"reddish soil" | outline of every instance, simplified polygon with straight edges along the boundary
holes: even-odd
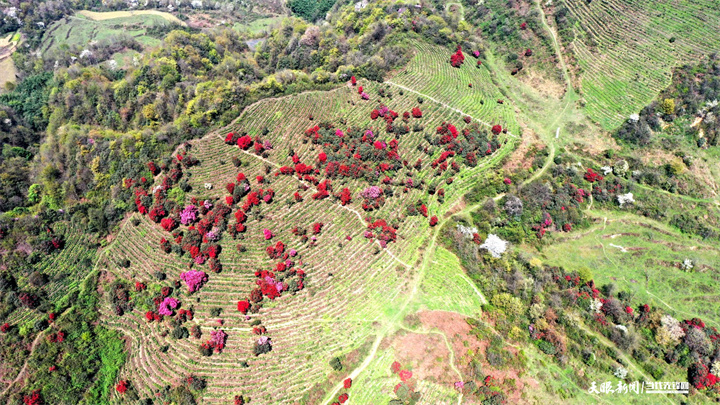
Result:
[[[437,334],[423,334],[401,331],[393,339],[392,344],[396,356],[395,359],[405,368],[412,370],[414,378],[418,380],[425,380],[444,385],[452,385],[457,379],[457,375],[450,367],[449,362],[450,354],[441,336]]]
[[[436,330],[445,334],[453,349],[455,356],[456,365],[460,370],[465,380],[470,380],[471,373],[469,367],[469,350],[478,354],[474,357],[482,361],[482,368],[484,373],[496,379],[498,384],[503,386],[503,390],[507,396],[507,403],[525,403],[522,394],[525,389],[536,389],[540,384],[534,379],[522,375],[523,371],[510,368],[501,370],[495,369],[485,361],[485,352],[488,345],[488,340],[480,340],[469,332],[473,329],[465,320],[465,316],[453,312],[439,311],[422,311],[418,315],[424,330]],[[517,349],[511,346],[506,346],[506,350],[516,355]],[[440,350],[447,352],[444,342],[440,339]],[[447,379],[457,378],[455,373],[450,370]],[[465,403],[470,403],[471,398],[466,398]]]
[[[518,171],[519,169],[528,170],[532,164],[532,157],[527,157],[526,155],[529,150],[531,144],[536,144],[541,145],[540,141],[535,132],[523,124],[521,124],[522,134],[522,140],[517,149],[512,152],[507,162],[502,169],[512,172]]]

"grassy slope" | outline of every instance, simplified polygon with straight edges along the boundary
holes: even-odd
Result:
[[[581,264],[592,269],[598,284],[613,283],[635,294],[637,300],[655,306],[661,306],[679,318],[699,317],[716,326],[720,326],[720,288],[717,283],[720,266],[720,249],[713,245],[682,234],[662,224],[635,215],[602,211],[593,213],[604,219],[589,230],[577,235],[562,239],[543,250],[542,256],[548,264],[559,265],[572,269]],[[677,267],[686,259],[691,259],[695,264],[694,271],[686,272]]]
[[[689,62],[699,55],[716,51],[720,46],[720,38],[715,30],[720,22],[720,11],[714,1],[681,2],[666,0],[650,2],[622,0],[588,2],[563,1],[571,16],[578,22],[574,28],[575,40],[570,45],[582,71],[581,78],[582,91],[587,103],[586,113],[608,131],[616,127],[631,114],[637,112],[651,101],[670,81],[672,67],[683,62]]]

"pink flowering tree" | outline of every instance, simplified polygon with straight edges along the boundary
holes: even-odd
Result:
[[[211,333],[211,338],[210,342],[214,349],[216,353],[220,353],[224,348],[227,337],[227,335],[224,331],[220,330],[212,330]]]
[[[272,238],[273,237],[273,233],[268,229],[263,229],[263,232],[265,240],[268,240]]]
[[[158,314],[165,316],[172,316],[175,312],[173,310],[177,308],[180,302],[176,299],[171,297],[166,297],[160,304],[158,307]]]
[[[207,280],[207,274],[204,272],[195,270],[191,270],[187,272],[181,273],[180,277],[186,284],[188,288],[188,292],[192,293],[200,289]]]
[[[185,208],[181,213],[181,224],[186,225],[191,224],[195,222],[197,218],[198,210],[195,205],[189,204]]]

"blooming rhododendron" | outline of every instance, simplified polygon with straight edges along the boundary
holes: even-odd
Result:
[[[45,403],[40,395],[40,390],[35,390],[29,395],[24,395],[23,400],[24,404],[27,405],[41,405]]]
[[[348,400],[349,396],[347,393],[342,393],[338,398],[339,402],[342,404],[346,402]]]
[[[269,230],[267,229],[263,229],[263,232],[265,240],[268,240],[272,238],[273,237],[273,233]]]
[[[412,372],[408,370],[402,370],[399,372],[399,376],[401,380],[401,381],[405,382],[411,378],[412,376]]]
[[[190,293],[197,291],[207,280],[207,275],[205,272],[193,270],[183,273],[181,273],[180,277],[186,284]]]
[[[210,342],[216,353],[220,353],[224,348],[226,339],[227,339],[227,335],[224,331],[220,330],[212,330],[211,333],[211,338]]]
[[[174,314],[173,309],[177,308],[180,302],[176,299],[171,297],[166,297],[158,307],[158,314],[165,316],[171,316]]]
[[[120,393],[120,394],[124,394],[127,391],[128,383],[126,380],[121,380],[115,387],[116,391]]]
[[[456,53],[451,56],[451,65],[454,67],[459,68],[462,64],[464,61],[464,56],[462,52],[462,49],[460,45],[458,45]]]
[[[237,305],[238,311],[244,314],[247,314],[247,312],[250,307],[250,305],[249,301],[245,300],[241,301],[238,301]]]
[[[438,219],[437,216],[432,216],[430,219],[429,224],[431,227],[436,225],[438,223]]]
[[[237,143],[238,147],[244,150],[246,150],[251,146],[253,142],[251,137],[247,135],[240,137],[237,141]]]
[[[352,379],[350,378],[348,378],[344,380],[343,385],[344,383],[344,388],[347,389],[351,388],[352,384]]]
[[[370,186],[360,193],[363,198],[370,199],[376,199],[381,196],[383,192],[381,188],[377,186]]]
[[[391,366],[391,368],[392,372],[397,374],[400,370],[401,369],[401,365],[399,362],[395,361],[394,361]]]
[[[184,209],[181,214],[181,222],[184,226],[192,223],[196,221],[198,211],[196,205],[188,204]]]

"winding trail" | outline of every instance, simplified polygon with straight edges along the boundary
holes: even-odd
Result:
[[[563,72],[564,77],[569,91],[574,93],[568,70],[563,57],[557,37],[554,31],[547,23],[547,17],[541,4],[540,0],[535,0],[535,4],[536,4],[540,13],[543,26],[550,34],[552,38],[553,46],[561,65]]]
[[[8,392],[12,388],[24,377],[28,364],[30,355],[25,361],[21,369],[15,379],[11,382],[9,384],[4,391],[0,395],[0,397],[4,397]],[[41,342],[41,338],[43,337],[45,330],[41,331],[38,334],[32,343],[30,350],[30,353],[33,353],[37,345]]]

